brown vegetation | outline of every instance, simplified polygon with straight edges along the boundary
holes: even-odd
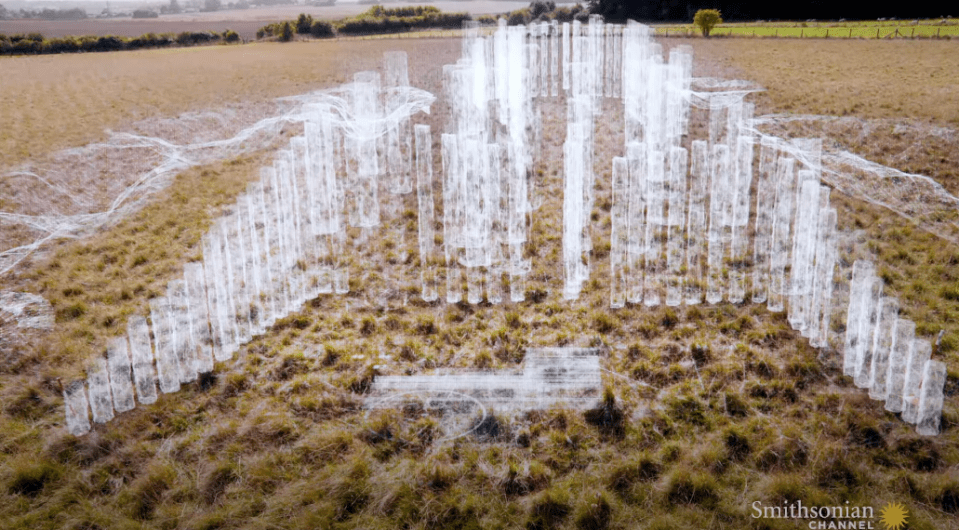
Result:
[[[948,385],[943,435],[923,439],[837,372],[835,351],[816,352],[777,315],[755,306],[608,309],[608,260],[598,258],[580,302],[561,300],[561,212],[551,191],[561,184],[562,102],[545,104],[542,161],[534,170],[537,195],[544,205],[533,215],[529,301],[501,306],[429,305],[415,302],[417,279],[383,257],[416,240],[415,224],[392,222],[353,270],[351,295],[321,296],[240,350],[235,360],[217,365],[214,378],[133,410],[79,439],[64,434],[57,375],[71,373],[112,331],[105,318],[140,309],[196,252],[191,243],[268,154],[187,172],[140,213],[88,240],[66,243],[4,284],[50,296],[60,314],[57,331],[3,353],[0,371],[0,517],[11,528],[203,528],[256,527],[431,528],[749,528],[749,502],[776,504],[801,498],[804,505],[849,503],[880,507],[891,501],[907,504],[912,528],[945,528],[959,508],[957,422],[954,378]],[[118,127],[142,115],[176,113],[229,100],[262,100],[341,82],[354,71],[376,65],[383,50],[407,49],[417,86],[441,94],[439,68],[455,60],[457,41],[312,43],[21,59],[15,64],[19,86],[69,91],[35,66],[54,59],[69,79],[79,79],[92,103],[85,115],[100,127]],[[505,369],[521,360],[521,345],[603,346],[603,365],[614,372],[602,407],[586,414],[560,410],[486,419],[482,436],[437,443],[443,427],[430,416],[367,413],[358,407],[382,352],[391,355],[389,373],[420,373],[433,367]],[[825,115],[843,100],[824,91],[834,78],[808,72],[836,72],[857,61],[877,66],[891,60],[887,45],[929,71],[921,57],[943,43],[876,42],[874,48],[846,48],[848,42],[789,42],[745,51],[754,41],[714,40],[696,45],[696,74],[758,80],[771,90],[760,99],[761,112],[782,111],[795,97],[805,105],[790,110]],[[889,212],[834,195],[843,228],[861,228],[873,238],[893,291],[927,335],[946,327],[948,340],[956,341],[955,247],[903,224]],[[14,91],[2,94],[3,109],[46,116],[60,129],[6,123],[37,140],[39,153],[96,139],[79,116],[55,117],[55,104]],[[951,109],[918,108],[943,101],[929,94],[919,103],[905,102],[912,89],[904,83],[858,94],[864,105],[850,104],[849,114],[870,119],[919,118],[941,126],[954,125]],[[609,237],[609,159],[621,151],[620,117],[610,111],[597,132],[596,241]],[[853,88],[875,82],[870,70],[849,67],[847,83]],[[913,150],[906,161],[930,168],[937,179],[945,165]],[[124,89],[97,97],[97,78],[125,83]],[[444,123],[442,102],[428,119],[437,142]],[[167,77],[182,69],[189,91]],[[130,58],[149,54],[154,73]],[[955,345],[944,356],[953,371],[958,364]],[[27,151],[3,162],[13,164],[35,156]],[[818,55],[801,53],[810,45],[825,46]],[[410,196],[397,212],[416,208]]]

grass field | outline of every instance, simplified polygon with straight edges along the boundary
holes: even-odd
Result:
[[[886,283],[925,337],[946,329],[940,355],[950,368],[942,436],[924,439],[837,373],[835,353],[817,353],[779,316],[754,305],[608,310],[605,255],[597,247],[591,281],[575,305],[561,300],[561,207],[550,190],[562,185],[563,102],[546,104],[542,161],[533,171],[545,204],[534,215],[530,301],[521,304],[432,306],[401,301],[410,280],[385,258],[358,268],[350,297],[320,297],[243,348],[234,361],[217,364],[214,377],[121,416],[80,439],[64,434],[58,376],[67,382],[122,324],[198,253],[195,241],[271,154],[263,153],[187,171],[142,211],[86,240],[64,242],[2,280],[5,289],[34,291],[48,297],[59,314],[55,332],[0,349],[0,521],[3,528],[651,528],[796,528],[786,521],[751,519],[750,502],[873,505],[902,501],[910,511],[909,529],[947,529],[959,512],[959,327],[959,250],[880,208],[833,193],[842,229],[866,232]],[[102,128],[119,129],[138,119],[268,99],[341,83],[353,72],[376,65],[383,50],[404,49],[411,54],[411,77],[420,88],[441,94],[441,65],[453,63],[460,50],[456,40],[306,42],[0,60],[0,69],[14,85],[0,95],[0,131],[5,131],[3,168],[102,138]],[[890,166],[928,174],[956,193],[959,62],[955,41],[809,41],[804,40],[664,39],[664,46],[693,45],[696,74],[755,80],[769,89],[757,98],[757,113],[838,114],[857,120],[836,130],[803,125],[794,134],[830,133],[840,145]],[[497,417],[498,435],[437,444],[429,420],[364,414],[356,392],[380,352],[393,354],[398,372],[437,368],[516,367],[525,346],[602,345],[605,365],[628,378],[610,380],[613,424],[599,427],[582,414],[556,410],[516,419]],[[610,113],[597,132],[596,238],[609,239],[609,158],[620,153],[620,120]],[[415,238],[415,225],[397,221],[374,244],[378,257]],[[437,142],[445,109],[439,102],[427,118]]]
[[[751,23],[742,23],[738,22],[719,24],[711,31],[711,36],[809,38],[856,38],[860,39],[889,38],[952,38],[959,37],[959,21],[941,19],[928,20],[845,21],[835,22],[781,22],[759,21]],[[664,36],[691,36],[699,34],[699,30],[692,24],[665,24],[656,26],[656,34]]]

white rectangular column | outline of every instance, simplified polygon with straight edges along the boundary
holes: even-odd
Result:
[[[157,399],[157,378],[154,366],[154,356],[150,338],[150,331],[146,319],[140,316],[132,316],[128,322],[127,333],[131,355],[131,360],[137,399],[140,404],[153,404]]]
[[[860,388],[870,388],[872,383],[872,369],[875,352],[877,329],[880,325],[882,302],[882,281],[878,278],[872,276],[869,280],[868,297],[864,300],[863,315],[861,320],[859,334],[862,345],[857,358],[854,379],[855,385]]]
[[[132,373],[131,364],[126,337],[115,337],[108,342],[107,349],[107,358],[111,391],[113,399],[113,407],[116,412],[123,412],[133,409],[135,405],[133,387],[131,380]]]
[[[863,260],[854,261],[850,287],[843,355],[843,374],[852,377],[856,375],[857,362],[862,356],[862,350],[865,345],[865,337],[862,333],[865,329],[865,320],[868,316],[866,310],[868,303],[872,280],[875,276],[875,267],[871,262]]]
[[[684,298],[685,271],[685,231],[687,192],[686,188],[687,162],[687,152],[683,147],[670,147],[669,158],[669,201],[667,219],[668,231],[667,238],[667,260],[666,305],[671,306],[679,306]]]
[[[67,385],[64,391],[65,419],[67,431],[74,436],[80,436],[89,432],[91,426],[89,418],[89,405],[85,386],[83,380],[77,380]]]
[[[150,300],[152,329],[156,350],[156,364],[160,388],[163,393],[177,392],[180,388],[179,369],[175,346],[175,329],[169,300],[165,297],[158,297]]]
[[[923,371],[925,364],[931,359],[932,345],[930,341],[916,338],[914,340],[906,369],[903,394],[903,407],[901,418],[908,423],[915,424],[919,418],[919,405],[921,393],[920,391],[923,378]]]
[[[610,296],[610,308],[624,308],[628,288],[626,267],[628,258],[628,208],[630,191],[628,187],[629,181],[628,163],[626,158],[620,157],[614,157],[612,167],[612,183],[611,232],[610,269],[611,273]]]
[[[684,302],[689,305],[695,305],[702,302],[706,280],[706,270],[704,260],[706,254],[707,232],[707,192],[709,188],[709,154],[707,141],[696,140],[691,143],[692,148],[689,174],[688,217],[686,229],[686,265],[687,269]]]
[[[99,423],[106,423],[114,418],[114,414],[107,362],[105,358],[96,358],[90,364],[87,369],[88,376],[87,381],[90,405],[94,422]]]
[[[760,148],[759,173],[757,187],[752,289],[752,303],[765,303],[768,296],[773,223],[776,213],[777,168],[779,153],[777,141],[770,136],[762,136]]]
[[[903,408],[903,396],[906,373],[914,342],[916,326],[914,322],[901,318],[896,321],[895,334],[895,342],[890,356],[886,390],[885,409],[892,412],[901,412]]]

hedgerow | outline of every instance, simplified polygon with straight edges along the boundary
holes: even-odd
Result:
[[[307,14],[302,14],[295,20],[272,23],[262,27],[256,32],[257,39],[280,37],[285,24],[290,24],[298,34],[308,34],[316,38],[334,37],[338,34],[349,35],[361,35],[406,32],[417,29],[434,28],[446,29],[461,28],[464,21],[473,20],[469,13],[445,13],[433,6],[413,6],[394,8],[385,8],[377,4],[361,14],[333,23],[314,20]]]
[[[241,41],[239,35],[234,30],[226,30],[222,34],[210,31],[202,32],[183,32],[179,34],[167,33],[160,34],[148,33],[138,37],[104,36],[85,35],[81,36],[68,36],[56,38],[45,38],[39,33],[8,35],[0,34],[0,54],[10,55],[71,53],[80,52],[101,52],[175,46],[189,46],[215,43],[221,41],[231,43]]]

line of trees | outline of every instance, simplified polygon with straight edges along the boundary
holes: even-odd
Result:
[[[0,19],[25,19],[30,18],[46,20],[79,20],[88,18],[86,11],[80,8],[76,8],[65,10],[45,8],[41,10],[29,10],[21,9],[18,11],[10,11],[0,4]]]
[[[587,21],[590,14],[589,8],[579,5],[557,7],[555,1],[534,0],[528,7],[512,11],[506,14],[507,24],[512,25],[528,24],[532,22],[550,21],[555,20],[559,22],[570,22],[574,20]],[[491,15],[478,16],[478,21],[485,25],[494,25],[499,17]]]
[[[0,34],[0,55],[45,54],[80,52],[98,52],[131,50],[148,48],[212,44],[220,42],[237,43],[241,40],[237,32],[228,29],[221,33],[209,31],[201,32],[161,33],[163,34],[149,33],[136,37],[102,36],[72,36],[46,39],[39,33],[9,35]]]
[[[257,31],[257,38],[275,37],[283,42],[291,40],[294,34],[308,34],[316,38],[334,37],[336,34],[355,35],[393,33],[405,32],[422,28],[461,28],[464,21],[473,19],[468,13],[446,13],[433,6],[400,7],[390,9],[377,4],[358,16],[344,19],[334,23],[312,19],[309,14],[300,14],[297,20],[267,24]]]

